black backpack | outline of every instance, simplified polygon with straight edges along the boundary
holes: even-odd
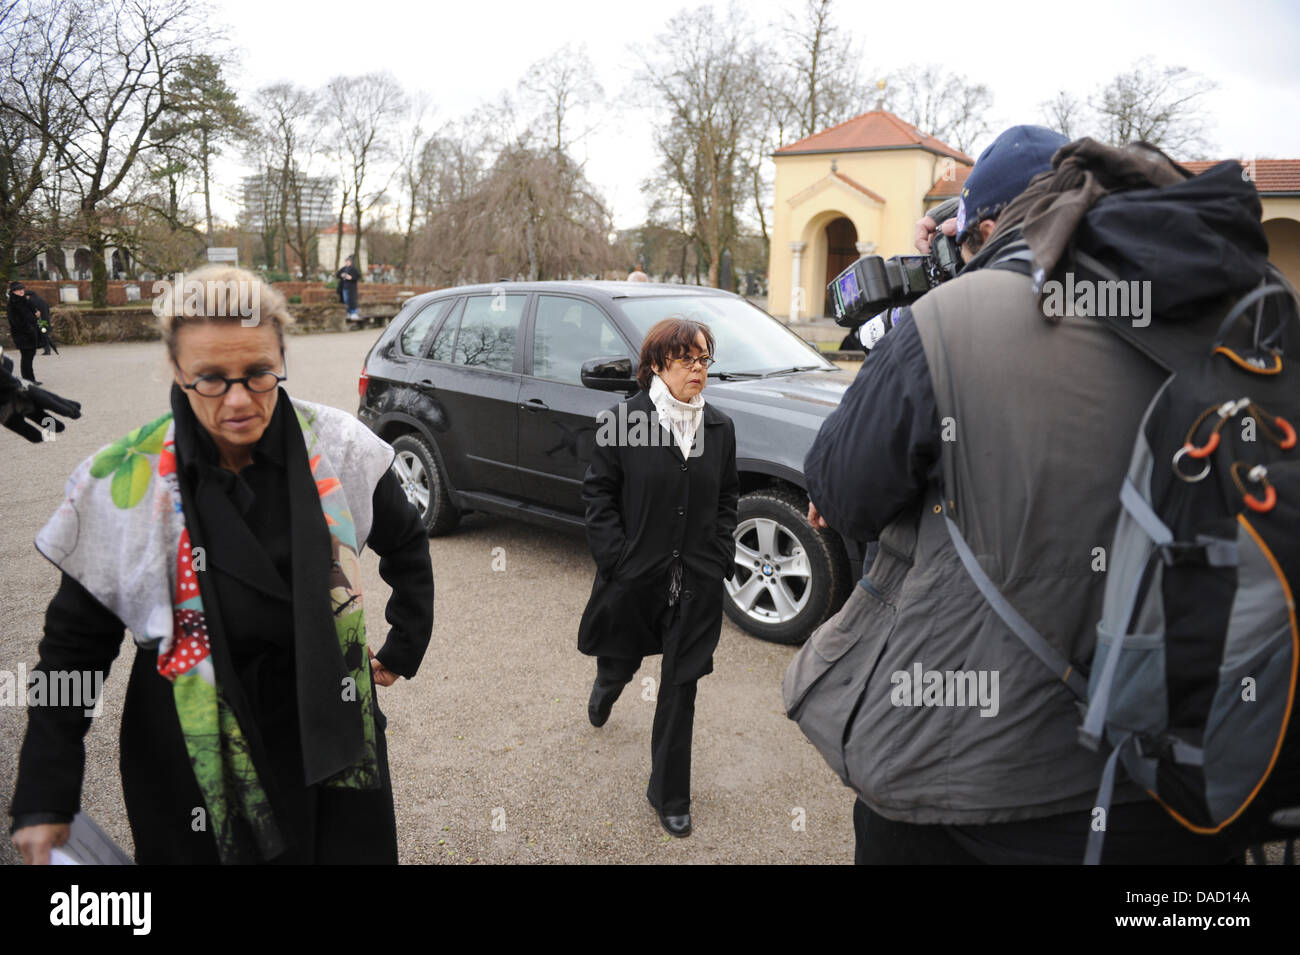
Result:
[[[1300,824],[1300,728],[1295,715],[1300,644],[1295,594],[1300,590],[1300,370],[1287,355],[1300,359],[1300,295],[1269,265],[1263,282],[1242,297],[1194,315],[1138,327],[1126,317],[1097,317],[1170,374],[1147,408],[1119,494],[1122,510],[1108,554],[1105,600],[1089,677],[1057,653],[1008,603],[987,578],[952,520],[947,525],[964,565],[1001,618],[1080,700],[1082,745],[1112,750],[1101,780],[1085,862],[1099,863],[1115,777],[1119,765],[1179,822],[1193,832],[1224,837],[1236,852],[1266,840],[1295,837]],[[1114,268],[1072,247],[1060,269],[1093,283],[1120,281]],[[1029,273],[1027,245],[1012,240],[991,266]]]

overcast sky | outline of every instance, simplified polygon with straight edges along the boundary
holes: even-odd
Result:
[[[1084,97],[1146,55],[1160,65],[1184,65],[1219,85],[1204,101],[1209,136],[1222,156],[1300,158],[1300,4],[1283,0],[1231,3],[1202,0],[1068,3],[973,2],[964,6],[836,0],[835,20],[862,41],[864,74],[874,78],[913,62],[938,62],[992,89],[994,131],[1020,122],[1042,122],[1038,104],[1062,88]],[[317,0],[311,3],[272,3],[265,0],[212,0],[239,49],[229,79],[245,95],[276,80],[317,88],[336,75],[389,69],[409,92],[423,91],[431,97],[438,121],[453,119],[514,88],[526,67],[567,43],[585,43],[610,103],[579,152],[590,178],[601,188],[620,228],[639,225],[646,214],[640,184],[656,166],[645,110],[623,106],[638,64],[629,45],[653,43],[673,14],[700,4],[646,0],[634,4],[592,0],[433,2],[418,4],[385,0]],[[760,32],[802,5],[802,0],[748,0],[742,11]],[[944,24],[944,15],[963,8],[971,14],[962,22]],[[237,202],[232,194],[216,211],[233,219]]]

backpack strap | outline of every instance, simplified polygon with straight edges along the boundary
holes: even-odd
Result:
[[[945,513],[945,522],[956,551],[969,575],[991,607],[1013,632],[1038,659],[1066,685],[1078,700],[1087,700],[1087,684],[1076,667],[1054,649],[1012,606],[988,577],[978,562],[955,522]]]
[[[1104,768],[1095,804],[1103,813],[1103,824],[1101,828],[1093,827],[1089,834],[1083,861],[1085,865],[1096,865],[1100,864],[1110,812],[1117,766],[1122,752],[1134,746],[1134,737],[1131,733],[1124,736],[1115,747],[1108,758]]]

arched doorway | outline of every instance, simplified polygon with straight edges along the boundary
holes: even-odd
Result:
[[[1263,222],[1263,229],[1269,245],[1269,258],[1293,284],[1300,283],[1300,221],[1283,218],[1275,218]]]
[[[856,245],[858,236],[854,225],[847,217],[839,217],[829,222],[825,227],[826,249],[826,273],[823,283],[823,291],[827,288],[832,280],[859,257]],[[835,313],[829,295],[825,295],[822,315],[831,316]]]
[[[82,280],[87,280],[91,278],[93,258],[89,249],[83,248],[77,248],[74,254],[74,270],[76,278]]]

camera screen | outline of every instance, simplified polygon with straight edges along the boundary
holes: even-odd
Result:
[[[857,279],[856,269],[851,267],[840,276],[837,281],[838,293],[840,301],[846,309],[854,304],[861,295]]]

